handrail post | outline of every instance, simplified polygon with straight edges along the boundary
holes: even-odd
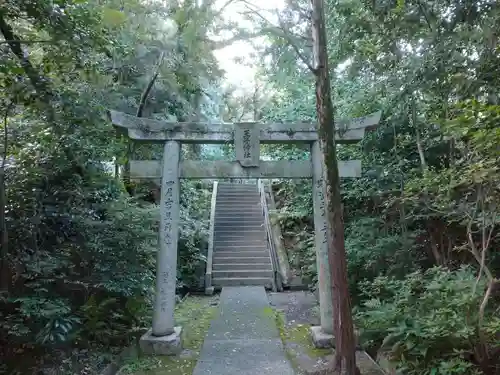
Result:
[[[205,277],[205,294],[213,295],[214,289],[212,286],[212,266],[214,243],[215,219],[216,204],[218,185],[218,181],[213,181],[213,188],[211,200],[210,225],[209,223],[209,237],[207,257],[207,261]]]

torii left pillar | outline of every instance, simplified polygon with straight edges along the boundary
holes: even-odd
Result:
[[[178,240],[179,227],[180,195],[180,177],[179,173],[180,151],[180,144],[176,141],[166,141],[164,145],[161,187],[160,214],[159,243],[157,258],[156,283],[156,293],[154,305],[152,328],[140,338],[140,348],[145,354],[168,355],[177,355],[182,351],[181,336],[181,327],[175,327],[174,320]]]

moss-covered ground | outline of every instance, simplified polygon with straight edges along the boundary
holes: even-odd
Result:
[[[275,311],[277,324],[283,343],[292,343],[300,346],[306,354],[313,358],[319,358],[331,354],[331,349],[318,349],[313,345],[310,334],[310,326],[305,324],[286,324],[285,321],[284,314],[279,311]]]
[[[297,375],[308,374],[314,374],[318,375],[329,374],[335,374],[329,368],[330,361],[333,357],[333,349],[319,349],[314,346],[310,334],[310,325],[306,324],[286,323],[284,314],[278,310],[274,310],[277,324],[286,352],[288,358],[292,364],[296,371]],[[362,375],[384,375],[383,371],[372,361],[364,351],[357,351],[356,356],[357,365]]]
[[[208,297],[202,296],[188,296],[182,303],[177,306],[175,313],[176,324],[183,327],[182,337],[184,352],[179,356],[171,357],[143,356],[133,359],[129,359],[121,369],[120,375],[191,375],[198,359],[203,341],[211,322],[215,315],[218,309],[214,302],[217,300],[217,296]]]

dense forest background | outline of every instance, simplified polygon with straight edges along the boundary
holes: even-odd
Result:
[[[223,7],[209,1],[150,2],[135,0],[91,0],[25,1],[9,0],[0,4],[0,116],[1,120],[0,211],[1,240],[0,299],[0,373],[32,373],[82,356],[101,363],[130,340],[134,332],[148,326],[157,237],[155,187],[122,179],[115,171],[127,172],[126,161],[130,155],[158,159],[160,150],[132,145],[112,127],[105,113],[110,108],[141,116],[175,120],[237,121],[250,118],[260,121],[315,121],[314,81],[305,63],[310,59],[309,2],[291,1],[273,20],[246,2],[245,15],[255,23],[257,30],[247,31],[223,17]],[[325,7],[336,116],[355,117],[382,110],[382,123],[357,146],[338,146],[340,159],[362,159],[364,177],[342,183],[350,287],[362,343],[369,352],[384,351],[408,374],[500,374],[499,256],[500,236],[500,73],[500,7],[496,1],[448,0],[328,0]],[[289,257],[296,271],[314,288],[316,276],[312,220],[311,186],[309,181],[273,181]],[[210,184],[199,181],[183,181],[178,279],[180,291],[199,288],[206,250]],[[258,68],[252,90],[240,91],[225,84],[214,51],[234,40],[267,40],[256,44],[257,53],[244,61]],[[308,157],[308,150],[291,146],[265,146],[264,153],[271,158],[299,159]],[[184,147],[184,158],[231,157],[229,146],[218,153],[210,148]],[[228,39],[216,37],[229,32]]]

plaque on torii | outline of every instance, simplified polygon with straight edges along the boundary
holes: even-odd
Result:
[[[254,167],[259,167],[260,155],[260,131],[255,123],[236,123],[234,131],[234,143],[236,160],[238,161],[243,168]]]

